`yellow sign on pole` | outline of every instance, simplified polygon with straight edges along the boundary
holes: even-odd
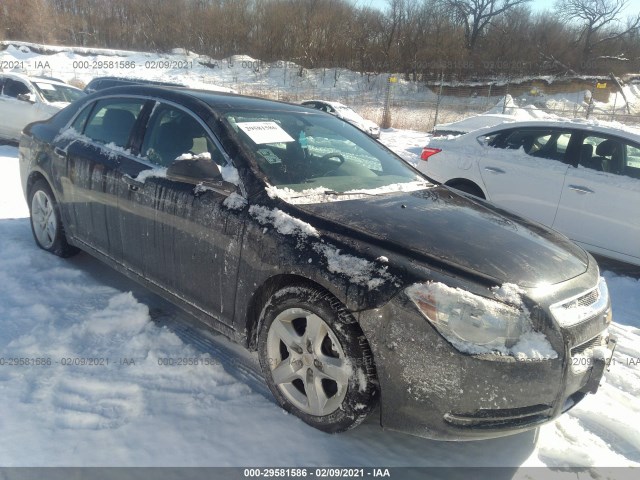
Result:
[[[597,83],[596,86],[597,89],[606,89],[607,87],[607,83],[605,82],[603,83]]]
[[[389,82],[392,83],[397,83],[397,77],[391,76],[389,78]]]

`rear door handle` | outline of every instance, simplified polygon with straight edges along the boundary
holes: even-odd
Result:
[[[139,190],[139,188],[144,184],[126,175],[123,175],[121,178],[128,186],[130,190],[135,191]]]
[[[577,185],[569,185],[568,188],[580,194],[588,194],[595,193],[594,191],[586,187]]]
[[[506,173],[505,171],[499,168],[495,167],[485,167],[484,169],[489,172],[495,174],[502,174]]]
[[[66,157],[67,156],[67,152],[59,147],[55,147],[54,149],[54,153],[62,157]]]

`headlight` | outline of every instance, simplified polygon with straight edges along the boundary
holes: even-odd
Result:
[[[420,311],[449,342],[461,352],[476,354],[495,352],[519,357],[532,355],[537,358],[555,358],[557,355],[543,335],[532,331],[529,313],[521,302],[515,286],[511,286],[507,296],[502,291],[494,290],[494,295],[518,306],[514,306],[498,301],[476,295],[462,289],[449,287],[441,283],[430,282],[410,286],[405,291]],[[531,352],[522,350],[524,346],[529,349],[533,341],[538,343]]]

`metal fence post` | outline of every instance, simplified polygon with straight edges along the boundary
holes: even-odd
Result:
[[[383,111],[382,128],[386,129],[391,127],[390,97],[391,95],[391,85],[395,79],[392,75],[388,75],[385,96],[385,102]]]
[[[511,80],[507,79],[506,87],[505,89],[503,106],[502,110],[502,114],[505,114],[506,111],[508,98],[509,94],[509,89],[510,81]]]
[[[439,109],[442,96],[444,73],[442,72],[441,74],[440,83],[438,91],[436,104],[435,111],[434,122],[433,126],[432,131],[434,131],[436,126],[438,123]]]
[[[586,111],[586,119],[589,119],[590,114],[592,109],[593,109],[593,102],[594,88],[592,85],[590,92],[590,96]]]

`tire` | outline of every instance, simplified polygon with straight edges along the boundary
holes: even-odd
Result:
[[[287,411],[297,416],[310,425],[327,433],[338,433],[354,427],[361,423],[377,404],[377,384],[373,359],[367,340],[353,317],[337,299],[321,289],[309,286],[284,287],[273,295],[262,310],[258,344],[260,364],[268,386],[279,404]]]
[[[29,202],[31,228],[36,244],[42,249],[56,255],[64,258],[72,256],[78,253],[79,249],[68,244],[58,205],[52,192],[47,182],[42,179],[36,181],[30,189],[28,198]]]
[[[458,182],[454,182],[450,184],[445,184],[449,187],[460,191],[477,197],[482,199],[486,198],[484,194],[480,188],[473,184]]]

